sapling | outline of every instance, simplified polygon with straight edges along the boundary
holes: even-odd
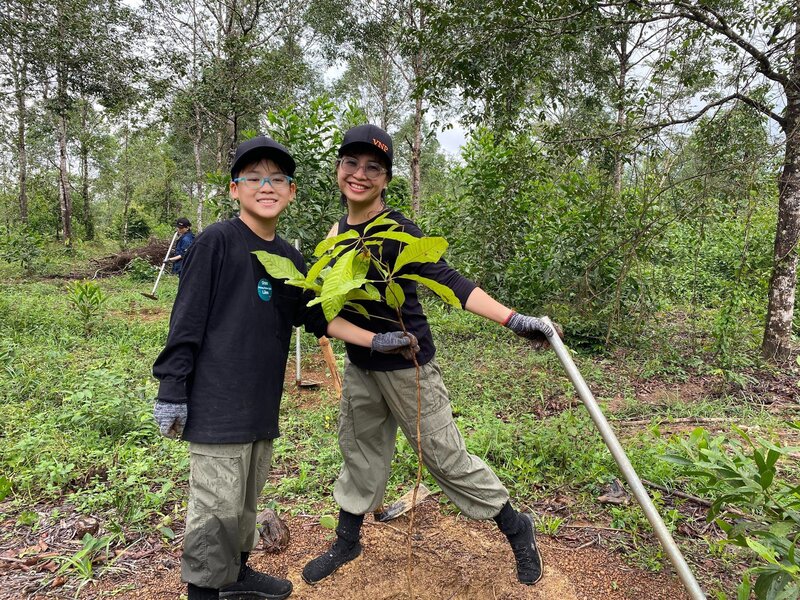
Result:
[[[369,319],[373,317],[361,302],[367,301],[384,302],[395,311],[398,326],[404,333],[408,333],[401,313],[406,298],[399,280],[411,280],[428,288],[450,305],[461,308],[461,303],[451,289],[437,281],[404,271],[407,265],[438,262],[447,248],[448,242],[442,237],[417,237],[400,230],[400,225],[384,213],[366,226],[363,235],[353,230],[328,238],[317,245],[314,254],[317,258],[305,277],[295,266],[290,259],[261,251],[254,252],[270,276],[279,279],[285,279],[287,284],[312,291],[315,296],[307,305],[320,305],[327,320],[331,321],[343,310],[356,312]],[[423,460],[421,442],[421,390],[419,380],[419,365],[414,355],[413,360],[416,369],[417,401],[417,416],[416,423],[418,470],[413,495],[408,538],[409,572],[411,568],[411,532],[413,528],[417,492],[421,481]],[[387,239],[399,242],[402,248],[393,264],[389,264],[382,259],[382,245]],[[370,279],[368,275],[371,265],[378,274],[378,279]]]

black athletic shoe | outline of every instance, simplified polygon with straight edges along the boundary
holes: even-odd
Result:
[[[362,550],[361,544],[358,541],[354,542],[350,542],[338,537],[326,553],[314,559],[307,563],[302,572],[302,577],[304,581],[312,585],[331,575],[333,572],[343,565],[359,556]]]
[[[219,598],[229,600],[258,600],[262,599],[275,600],[283,600],[291,594],[293,587],[289,580],[276,578],[256,571],[245,565],[242,570],[243,576],[236,582],[222,588],[219,593]]]
[[[520,513],[520,517],[524,522],[524,531],[523,531],[509,539],[516,561],[518,580],[522,583],[528,585],[532,585],[536,583],[541,579],[543,572],[543,565],[541,557],[536,544],[533,518],[528,514],[524,513]]]

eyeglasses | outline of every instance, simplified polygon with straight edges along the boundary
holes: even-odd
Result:
[[[243,176],[232,180],[237,184],[242,183],[247,189],[256,190],[262,188],[265,184],[269,183],[272,188],[276,190],[283,190],[287,189],[294,179],[290,176],[283,174],[276,174],[271,176],[257,177],[259,176]]]
[[[369,161],[363,165],[363,169],[365,176],[369,179],[376,179],[389,171],[377,162]],[[344,174],[350,175],[354,174],[359,170],[360,166],[359,161],[351,157],[344,157],[337,160],[337,164]]]

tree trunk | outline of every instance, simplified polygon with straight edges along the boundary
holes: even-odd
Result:
[[[20,10],[19,19],[18,40],[9,45],[8,54],[11,78],[13,82],[17,113],[16,145],[18,164],[18,199],[20,219],[24,225],[28,223],[27,167],[26,127],[27,117],[26,99],[28,88],[28,46],[29,6],[27,2],[23,2],[18,5]]]
[[[128,238],[129,212],[131,199],[130,190],[130,175],[128,165],[128,151],[129,129],[129,124],[126,122],[125,126],[123,156],[123,167],[122,171],[123,177],[123,211],[122,236],[122,242],[123,248],[127,248]]]
[[[762,346],[762,353],[765,358],[780,363],[790,358],[792,328],[794,312],[798,257],[798,241],[800,241],[800,130],[800,90],[794,82],[787,91],[786,124],[786,142],[785,159],[779,183],[779,197],[778,216],[775,240],[773,269],[769,289],[769,299],[765,331]]]
[[[625,106],[626,102],[626,92],[629,53],[628,52],[628,37],[629,33],[627,28],[623,28],[618,55],[619,61],[619,77],[617,83],[617,91],[619,95],[617,106],[616,132],[618,137],[615,143],[616,148],[614,152],[613,177],[613,186],[615,195],[618,199],[621,194],[624,164],[622,146],[624,136],[623,132],[626,120]]]
[[[94,225],[91,209],[91,203],[89,193],[89,168],[88,163],[89,149],[89,145],[85,139],[88,134],[87,125],[88,101],[83,99],[81,109],[81,118],[82,134],[80,142],[81,184],[81,191],[83,203],[82,218],[85,230],[85,235],[87,240],[93,240],[95,236]]]
[[[28,220],[27,176],[27,151],[25,137],[26,139],[26,120],[27,116],[25,102],[25,93],[23,89],[18,89],[17,94],[17,152],[19,167],[18,177],[19,187],[19,202],[20,218],[22,222],[27,224]]]
[[[423,118],[422,103],[422,99],[418,96],[415,102],[414,127],[410,166],[411,184],[411,204],[413,215],[419,215],[421,208],[421,167],[420,162],[422,147],[422,122]]]
[[[201,156],[201,142],[202,132],[200,114],[200,107],[195,104],[195,124],[196,130],[193,139],[193,143],[195,170],[195,179],[197,203],[197,210],[195,227],[195,231],[200,232],[203,227],[203,207],[205,198],[204,194],[203,175]]]
[[[67,118],[66,111],[62,110],[59,116],[58,141],[59,145],[59,200],[63,239],[66,245],[70,245],[72,241],[72,204],[69,184],[68,169],[67,146]]]
[[[414,133],[410,165],[411,185],[411,202],[412,212],[417,216],[421,210],[421,168],[420,161],[422,150],[422,139],[423,107],[421,95],[417,95],[415,102],[414,123]],[[419,82],[423,78],[424,62],[422,50],[418,49],[413,58],[414,83]],[[420,31],[424,30],[425,22],[425,15],[421,8],[418,14],[417,29]]]

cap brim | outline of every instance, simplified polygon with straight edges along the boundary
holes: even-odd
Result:
[[[264,147],[257,147],[249,150],[240,156],[232,166],[231,171],[232,175],[240,172],[243,167],[254,162],[260,158],[273,160],[276,164],[290,176],[294,175],[296,168],[296,163],[289,155],[276,148]]]

